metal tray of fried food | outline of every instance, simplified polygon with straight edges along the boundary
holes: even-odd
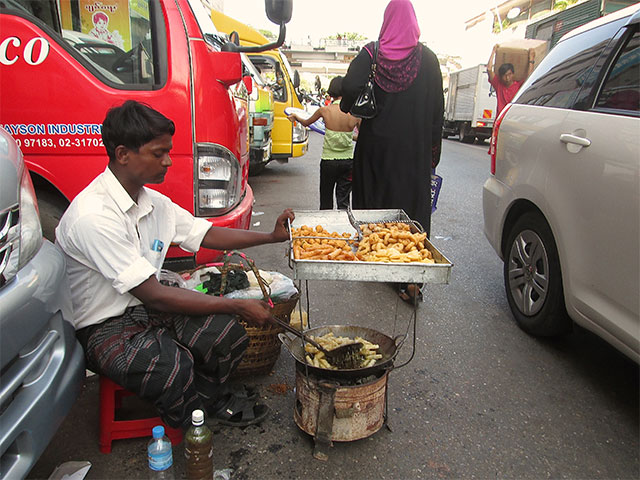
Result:
[[[431,252],[435,263],[396,263],[357,261],[312,260],[298,259],[294,258],[293,239],[290,232],[289,262],[294,272],[294,278],[300,280],[332,280],[386,282],[419,283],[448,284],[453,264],[427,239],[424,247]],[[314,228],[319,225],[329,232],[348,233],[356,239],[359,234],[349,218],[347,211],[337,210],[307,210],[305,211],[295,211],[295,220],[291,223],[292,228],[298,228],[304,225]],[[391,209],[389,210],[355,210],[351,213],[359,225],[367,223],[409,223],[413,232],[418,231],[415,224],[402,209]]]

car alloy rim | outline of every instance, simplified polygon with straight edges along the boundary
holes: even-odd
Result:
[[[523,230],[515,239],[511,247],[508,259],[508,283],[511,294],[518,308],[524,315],[532,316],[538,313],[543,306],[548,293],[549,283],[549,262],[547,252],[541,238],[534,232],[530,230]]]

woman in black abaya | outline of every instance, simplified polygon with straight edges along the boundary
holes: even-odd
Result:
[[[425,46],[419,43],[420,31],[412,4],[409,0],[391,0],[386,9],[380,33],[375,81],[375,94],[378,112],[374,118],[362,121],[354,154],[352,204],[354,209],[402,209],[414,220],[418,221],[429,235],[431,214],[431,171],[440,161],[444,101],[440,66],[436,55]],[[343,82],[343,96],[340,107],[345,113],[349,111],[369,76],[372,61],[373,43],[369,43],[351,63]],[[418,285],[402,285],[399,296],[411,302],[422,296]]]

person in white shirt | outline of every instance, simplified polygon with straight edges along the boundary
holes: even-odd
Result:
[[[155,276],[172,242],[192,253],[202,247],[220,250],[238,249],[288,240],[287,222],[295,217],[289,208],[279,216],[271,233],[215,227],[205,219],[195,218],[164,195],[144,185],[162,183],[172,162],[170,156],[175,125],[170,119],[147,105],[130,100],[109,110],[102,126],[102,137],[109,159],[107,168],[72,201],[56,230],[56,242],[66,255],[77,336],[85,351],[88,368],[107,377],[155,405],[164,421],[174,428],[188,426],[193,409],[204,408],[222,424],[243,426],[264,420],[268,407],[257,402],[256,394],[230,391],[226,382],[240,361],[250,341],[237,317],[256,327],[270,321],[270,307],[262,300],[230,299],[161,284]]]

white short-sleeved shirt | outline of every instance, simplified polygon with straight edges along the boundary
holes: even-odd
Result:
[[[108,167],[72,201],[56,230],[56,243],[67,256],[67,272],[71,289],[76,329],[99,323],[111,317],[122,315],[127,307],[141,304],[139,300],[128,292],[156,273],[162,264],[171,243],[177,244],[186,251],[196,252],[211,225],[207,220],[196,218],[162,194],[146,187],[141,190],[136,204],[132,199]],[[163,245],[162,252],[156,252],[151,249],[156,239]]]

